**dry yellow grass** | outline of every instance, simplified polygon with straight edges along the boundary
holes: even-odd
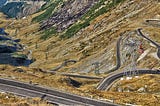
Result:
[[[123,88],[124,87],[130,85],[135,85],[135,89],[145,86],[143,85],[148,85],[148,89],[151,90],[153,90],[148,93],[146,91],[146,94],[142,93],[133,92],[127,93],[129,92],[122,92],[120,93],[114,90],[116,89],[114,87],[113,90],[109,92],[95,90],[96,85],[97,87],[98,81],[89,80],[73,78],[76,80],[82,83],[82,86],[79,88],[74,87],[67,83],[67,77],[64,77],[55,75],[45,74],[38,71],[40,69],[34,69],[22,67],[22,69],[25,71],[21,73],[17,72],[15,67],[7,66],[2,66],[1,64],[0,73],[1,73],[0,76],[3,77],[21,81],[27,82],[28,84],[31,80],[33,84],[38,84],[42,86],[50,87],[54,89],[60,89],[65,92],[70,92],[76,94],[93,98],[97,99],[110,100],[114,99],[114,102],[120,104],[130,103],[135,104],[151,106],[156,105],[158,106],[160,104],[159,101],[160,99],[159,94],[154,94],[159,92],[159,88],[160,84],[156,81],[159,81],[159,76],[150,75],[146,75],[139,78],[141,79],[134,79],[129,81],[123,82],[121,82]]]
[[[54,106],[50,104],[47,104],[47,102],[43,101],[39,98],[28,98],[20,97],[10,94],[4,93],[0,93],[0,105],[3,106]]]
[[[160,86],[159,82],[160,80],[160,76],[158,75],[142,75],[144,76],[140,76],[139,78],[134,78],[131,80],[125,80],[119,81],[111,87],[111,91],[117,91],[118,88],[120,88],[126,91],[127,90],[129,90],[133,92],[138,92],[138,88],[139,89],[142,87],[146,89],[144,92],[149,93],[159,93]]]
[[[65,40],[61,40],[57,37],[53,37],[45,41],[39,40],[40,34],[41,33],[36,33],[34,34],[30,32],[34,32],[33,30],[37,31],[37,24],[30,25],[25,27],[25,24],[24,26],[18,35],[22,40],[23,43],[28,45],[30,50],[31,48],[33,51],[33,57],[37,59],[35,63],[30,66],[35,67],[39,67],[49,69],[54,67],[63,62],[63,60],[67,59],[71,59],[80,60],[75,66],[83,66],[83,61],[93,60],[94,58],[99,56],[103,53],[105,52],[106,48],[110,49],[109,45],[114,43],[115,39],[124,31],[129,30],[134,30],[140,27],[143,27],[145,31],[149,32],[152,35],[150,35],[155,41],[160,42],[158,37],[155,36],[155,34],[159,37],[159,33],[158,29],[160,28],[154,28],[150,26],[144,24],[144,20],[149,18],[153,18],[158,14],[160,14],[158,10],[159,10],[159,4],[154,4],[157,2],[148,0],[149,6],[147,3],[143,3],[139,0],[136,0],[131,6],[126,9],[122,9],[123,5],[128,5],[128,1],[127,1],[122,5],[120,5],[116,8],[109,12],[99,17],[91,23],[91,27],[97,23],[101,23],[98,28],[94,30],[96,32],[90,31],[86,28],[79,37],[77,37]],[[50,48],[48,52],[49,52],[49,60],[45,60],[45,53],[47,48]],[[122,18],[129,13],[131,9],[133,14],[135,13],[135,15],[129,15],[131,16],[128,15],[129,18]],[[85,49],[81,48],[81,44],[85,44],[88,48]],[[134,11],[132,9],[135,8],[139,8],[135,6],[139,4],[141,8]],[[37,41],[38,47],[39,45],[38,49],[35,49],[35,45]],[[122,20],[120,21],[116,22],[117,20],[117,16]],[[151,60],[152,61],[153,60],[152,56],[151,58],[147,58],[147,61]],[[26,38],[23,33],[27,33],[28,37]],[[117,10],[119,9],[119,8],[123,10],[122,12]],[[86,53],[90,56],[84,56],[85,54],[83,53]],[[102,23],[100,22],[103,18],[103,22]],[[115,32],[111,31],[115,29]],[[147,14],[145,15],[140,15],[142,14]],[[106,29],[102,30],[100,30],[104,28]],[[149,65],[144,62],[144,64]],[[157,11],[158,12],[153,12],[153,11]],[[23,20],[24,22],[27,20]],[[31,33],[30,35],[28,34]]]
[[[129,103],[133,103],[143,105],[158,106],[160,99],[157,95],[153,94],[148,94],[130,93],[104,92],[96,91],[95,88],[99,81],[91,81],[76,79],[84,84],[79,88],[75,88],[67,84],[66,77],[55,75],[45,74],[38,71],[38,68],[46,69],[50,69],[59,65],[66,59],[73,59],[78,60],[78,63],[65,67],[58,71],[63,72],[70,72],[77,67],[77,73],[82,70],[81,67],[88,67],[87,63],[92,63],[92,61],[99,61],[97,58],[104,54],[108,55],[112,59],[110,60],[107,58],[105,61],[106,64],[111,63],[115,64],[115,44],[117,39],[122,32],[129,30],[134,30],[140,27],[143,27],[145,32],[149,33],[151,38],[156,41],[160,43],[160,37],[159,27],[155,27],[148,25],[144,23],[145,19],[156,18],[160,13],[160,4],[153,0],[147,0],[144,2],[141,0],[134,0],[132,4],[130,0],[126,0],[123,4],[118,5],[117,7],[92,21],[90,27],[83,29],[83,31],[76,36],[69,39],[62,40],[55,36],[51,38],[44,41],[45,40],[38,39],[43,35],[38,31],[39,27],[39,23],[32,23],[31,21],[34,16],[30,16],[25,19],[18,20],[14,20],[14,24],[13,24],[6,28],[10,35],[14,36],[16,29],[19,31],[15,37],[22,39],[21,43],[22,43],[28,46],[28,50],[33,50],[33,58],[37,59],[32,65],[31,63],[30,68],[22,67],[26,72],[22,73],[14,72],[15,67],[7,66],[1,66],[1,76],[9,78],[13,78],[17,80],[28,82],[32,80],[33,83],[37,83],[41,85],[47,86],[60,89],[64,91],[70,92],[81,95],[96,98],[115,99],[115,102],[120,104]],[[147,56],[144,60],[137,64],[139,68],[160,68],[160,62],[151,56]],[[148,84],[153,91],[159,92],[159,84],[155,81],[160,77],[155,76],[151,84],[147,80],[143,80],[143,78],[151,78],[147,76],[142,76],[143,84]],[[0,14],[1,22],[0,27],[4,27],[7,25],[12,23],[12,19],[5,20],[4,15]],[[124,87],[131,83],[136,86],[135,89],[136,89],[143,85],[139,84],[141,80],[132,80],[129,82],[125,82]],[[152,48],[152,52],[155,52],[155,48],[151,47],[148,42],[145,42],[147,48]],[[48,53],[49,51],[48,60],[45,59],[45,53],[48,47]],[[94,29],[92,27],[99,23],[98,27]],[[38,47],[36,50],[35,46],[37,42]],[[111,50],[110,54],[106,54],[106,53]],[[89,75],[93,75],[93,73],[89,73]],[[158,84],[158,88],[154,87]]]

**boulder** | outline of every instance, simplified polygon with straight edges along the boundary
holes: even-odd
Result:
[[[22,50],[22,45],[12,40],[0,40],[0,50],[1,48],[0,53],[11,53],[15,52],[19,50]]]
[[[136,91],[141,92],[145,92],[147,90],[143,87],[140,88]]]
[[[33,61],[34,60],[29,60],[26,55],[19,54],[13,53],[0,53],[0,64],[7,64],[15,66],[29,66]]]

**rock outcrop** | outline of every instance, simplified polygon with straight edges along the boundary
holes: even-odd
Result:
[[[0,0],[0,7],[4,5],[7,1],[8,0]]]
[[[5,6],[4,4],[0,9],[0,11],[7,15],[8,17],[12,17],[21,18],[29,15],[34,13],[38,11],[45,2],[43,1],[39,1],[29,0],[31,1],[27,0],[22,1],[16,0],[12,1],[8,1]]]
[[[1,31],[0,32],[0,64],[8,64],[16,66],[29,66],[27,65],[31,64],[32,60],[31,59],[27,59],[29,58],[24,54],[20,54],[16,52],[24,51],[23,50],[23,49],[22,45],[17,42],[21,41],[19,39],[15,40],[7,35],[4,34],[7,33],[3,30]],[[0,29],[2,29],[1,27]]]
[[[70,0],[66,2],[65,2],[61,7],[57,9],[58,11],[53,14],[50,18],[42,22],[41,27],[41,29],[46,29],[51,27],[54,26],[58,32],[62,32],[63,31],[72,25],[86,13],[98,0]]]

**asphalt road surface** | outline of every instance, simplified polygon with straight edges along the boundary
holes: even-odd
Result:
[[[109,89],[108,86],[109,88],[111,84],[118,79],[124,76],[124,73],[124,72],[119,72],[118,73],[111,75],[105,78],[106,79],[102,81],[104,82],[100,82],[102,83],[96,88],[99,90],[108,90]],[[146,74],[160,74],[160,70],[149,70],[151,69],[146,70],[140,69],[141,70],[137,70],[137,71],[139,75]],[[130,74],[135,72],[133,71],[129,71],[125,72],[126,74]]]
[[[71,105],[94,106],[117,106],[116,104],[108,102],[92,99],[89,98],[76,95],[67,93],[60,91],[46,88],[34,85],[29,84],[16,81],[5,79],[0,78],[0,90],[6,92],[12,93],[17,95],[31,97],[41,97],[43,99],[47,100],[51,103],[53,103],[65,105]]]

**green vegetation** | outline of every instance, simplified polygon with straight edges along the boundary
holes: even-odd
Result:
[[[64,2],[62,1],[64,0],[56,0],[52,3],[48,2],[48,4],[44,5],[41,9],[41,11],[45,10],[45,12],[38,16],[32,19],[34,20],[31,21],[40,22],[52,16],[50,15],[53,15],[54,11],[59,4]]]
[[[105,5],[105,1],[106,3],[106,0],[100,0],[97,4],[92,7],[81,19],[81,21],[84,23],[78,23],[73,25],[68,29],[67,30],[61,37],[62,38],[69,38],[73,36],[75,34],[80,30],[83,28],[84,28],[90,25],[90,21],[91,21],[101,15],[105,13],[110,9],[121,2],[125,1],[123,0],[118,0],[111,2],[110,2],[107,4]],[[100,8],[103,4],[104,5],[106,6],[103,6],[105,7]]]
[[[44,30],[43,35],[42,33],[41,39],[47,40],[46,39],[51,37],[52,36],[58,32],[56,30],[53,26],[52,28]]]
[[[69,38],[71,37],[79,31],[84,28],[90,25],[90,22],[94,19],[110,10],[112,8],[116,5],[119,4],[119,3],[125,1],[123,0],[114,0],[111,2],[107,2],[109,3],[105,4],[106,0],[101,0],[91,8],[90,9],[87,13],[83,15],[84,16],[80,18],[81,22],[77,23],[74,24],[65,31],[60,37],[63,38]],[[50,1],[45,5],[43,6],[41,10],[45,10],[45,12],[38,16],[33,19],[33,21],[40,22],[52,16],[54,14],[53,10],[54,11],[56,7],[57,6],[61,3],[63,3],[63,0],[55,0],[55,1],[51,3]],[[49,38],[53,35],[57,33],[55,28],[51,28],[49,29],[48,29],[43,32],[43,37],[42,35],[41,39],[45,39]]]
[[[91,24],[87,21],[83,23],[81,23],[75,24],[68,29],[61,37],[62,38],[70,38],[71,37],[76,33],[83,28],[84,28],[90,25]]]

